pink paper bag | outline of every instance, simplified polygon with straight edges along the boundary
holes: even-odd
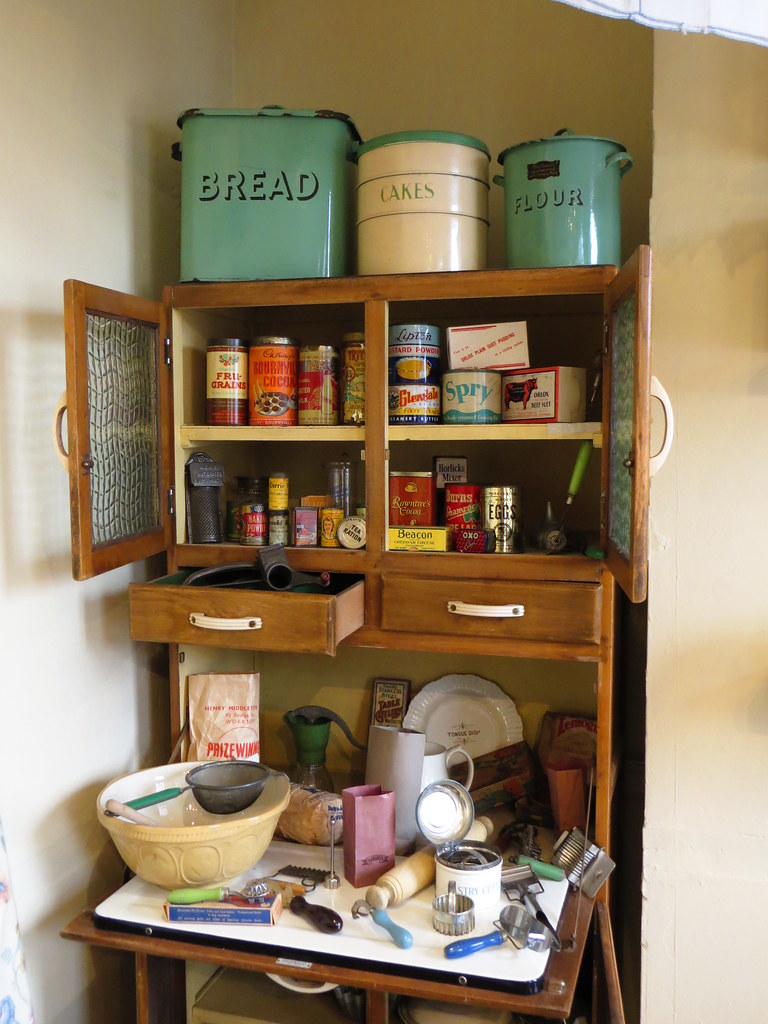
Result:
[[[382,790],[380,785],[370,784],[347,788],[342,791],[344,872],[346,880],[356,887],[370,886],[385,872],[392,868],[395,862],[395,794],[391,791]]]

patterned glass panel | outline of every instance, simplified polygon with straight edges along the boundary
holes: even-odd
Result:
[[[92,459],[91,488],[92,544],[96,547],[143,533],[160,526],[158,434],[157,353],[157,325],[89,312],[86,317],[90,455]]]
[[[613,327],[611,416],[610,427],[610,499],[608,511],[608,536],[626,558],[630,558],[632,502],[632,475],[622,463],[631,454],[633,446],[633,433],[634,341],[636,300],[633,293],[615,310]]]

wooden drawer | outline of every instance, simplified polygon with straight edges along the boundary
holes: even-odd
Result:
[[[242,590],[226,588],[183,586],[186,573],[178,573],[147,584],[131,584],[129,588],[131,637],[136,640],[298,653],[335,654],[338,643],[364,624],[364,581],[354,577],[336,577],[331,584],[331,593],[318,594],[265,590]]]
[[[386,574],[382,577],[381,622],[383,630],[459,636],[467,636],[560,643],[598,644],[600,639],[600,584],[559,582],[428,579]]]

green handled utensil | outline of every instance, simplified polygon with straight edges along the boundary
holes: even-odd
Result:
[[[204,902],[229,902],[233,897],[251,903],[256,903],[271,891],[269,885],[264,882],[246,884],[241,891],[231,889],[226,886],[220,886],[193,888],[186,888],[170,891],[167,897],[169,903],[183,905]]]

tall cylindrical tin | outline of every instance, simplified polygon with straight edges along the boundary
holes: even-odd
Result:
[[[496,553],[519,553],[523,551],[522,508],[522,488],[517,485],[504,485],[502,486],[485,486],[483,498],[483,527],[494,531],[496,538]]]
[[[240,543],[244,545],[259,546],[266,545],[268,537],[268,515],[264,501],[244,504],[241,509],[241,528]]]
[[[341,383],[342,397],[342,424],[347,425],[361,425],[365,423],[365,341],[363,332],[350,332],[343,335]]]
[[[287,473],[283,471],[274,471],[270,473],[268,480],[268,507],[269,511],[286,511],[289,507],[289,478]]]
[[[338,424],[339,402],[338,369],[338,351],[331,345],[301,346],[298,355],[298,424],[302,426],[325,426]]]
[[[248,396],[248,342],[239,338],[211,339],[207,345],[206,360],[206,424],[211,425],[247,425],[249,401]]]
[[[249,344],[249,421],[251,425],[271,425],[292,426],[297,424],[297,379],[298,349],[296,343],[288,337],[265,336],[256,338]]]
[[[339,526],[346,516],[342,508],[329,506],[321,509],[319,518],[320,526],[320,547],[341,547],[337,534]]]
[[[417,423],[428,424],[439,422],[440,410],[440,328],[425,324],[397,324],[391,326],[389,331],[388,368],[388,400],[389,422],[407,424]]]
[[[481,526],[483,510],[483,489],[481,485],[461,484],[445,484],[445,525],[464,526]]]

